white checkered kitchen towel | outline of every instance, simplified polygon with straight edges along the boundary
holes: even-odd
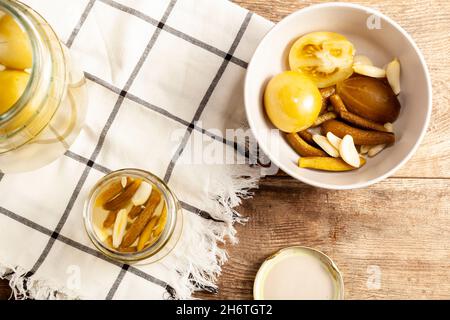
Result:
[[[262,171],[245,164],[213,164],[196,160],[192,141],[201,141],[213,149],[240,153],[241,148],[225,138],[225,129],[245,126],[243,98],[243,81],[247,64],[257,44],[273,24],[225,0],[25,0],[28,4],[45,17],[80,61],[88,80],[89,104],[86,125],[76,142],[64,156],[44,168],[28,173],[0,176],[0,275],[9,279],[17,297],[46,298],[142,299],[189,298],[193,290],[200,288],[216,289],[215,282],[227,253],[219,245],[225,238],[235,242],[233,223],[240,218],[233,209],[248,192],[249,188],[256,187]],[[128,266],[108,260],[94,249],[84,231],[82,220],[83,203],[89,190],[106,172],[126,167],[134,167],[148,170],[165,179],[182,202],[185,219],[183,235],[176,249],[161,262],[144,266]]]

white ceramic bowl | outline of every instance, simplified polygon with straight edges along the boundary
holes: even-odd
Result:
[[[418,147],[427,129],[432,109],[432,96],[431,83],[427,67],[423,57],[410,35],[391,19],[375,10],[355,4],[335,3],[328,3],[311,6],[293,13],[274,26],[260,43],[248,67],[245,83],[245,102],[247,117],[253,133],[262,149],[275,164],[291,176],[305,183],[322,188],[337,189],[349,189],[365,187],[377,182],[391,175],[409,160]],[[287,143],[280,132],[274,132],[274,127],[266,116],[263,104],[263,95],[266,84],[275,75],[287,69],[287,56],[292,42],[302,35],[315,31],[331,31],[343,34],[355,45],[356,53],[366,55],[371,58],[375,65],[382,67],[396,57],[401,61],[401,83],[402,91],[399,97],[402,106],[399,119],[393,124],[397,142],[373,158],[370,158],[365,166],[356,171],[333,173],[301,168],[297,167],[298,155]]]

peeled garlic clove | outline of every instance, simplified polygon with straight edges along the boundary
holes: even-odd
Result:
[[[339,150],[340,142],[341,144],[342,139],[338,137],[331,132],[328,132],[326,136],[328,141],[329,141],[332,146],[336,148],[336,150]]]
[[[360,153],[363,154],[367,154],[372,146],[368,145],[361,145],[360,149]]]
[[[384,124],[384,126],[386,130],[386,132],[388,132],[393,133],[394,131],[393,124],[389,122],[388,122]]]
[[[153,214],[153,217],[159,217],[162,213],[165,205],[165,201],[163,200],[161,200],[157,207],[156,206],[155,210]]]
[[[348,164],[356,168],[359,168],[361,163],[360,157],[354,143],[353,139],[351,135],[346,135],[342,140],[341,144],[340,145],[339,152],[343,160]]]
[[[144,181],[143,181],[135,193],[132,198],[132,202],[135,206],[139,206],[144,204],[148,199],[149,198],[152,191],[152,186],[148,183]]]
[[[357,65],[353,65],[353,68],[354,72],[360,74],[374,78],[384,78],[386,75],[386,71],[383,69],[374,66],[362,64],[355,64]]]
[[[312,138],[313,138],[314,142],[315,142],[329,155],[336,158],[337,157],[339,157],[339,153],[337,149],[330,143],[326,137],[318,134],[314,134]]]
[[[354,55],[353,64],[355,65],[357,64],[368,65],[372,66],[373,64],[371,60],[367,56],[361,55],[356,55],[355,57]]]
[[[397,95],[399,94],[401,90],[400,85],[400,64],[398,60],[399,59],[395,59],[387,65],[386,70],[386,76],[389,83],[394,93]]]
[[[113,242],[113,246],[114,248],[118,248],[122,242],[127,224],[128,218],[128,210],[126,209],[121,209],[118,213],[114,224],[112,238]]]
[[[121,184],[123,188],[125,188],[127,184],[128,181],[126,180],[128,180],[127,177],[125,177],[125,176],[121,178]]]
[[[381,144],[379,145],[373,146],[368,152],[368,156],[371,157],[373,157],[383,150],[386,146],[386,144]]]

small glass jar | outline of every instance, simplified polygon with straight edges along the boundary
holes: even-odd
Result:
[[[66,47],[62,44],[48,23],[37,13],[26,5],[16,1],[0,0],[0,14],[11,16],[28,37],[32,55],[32,66],[29,72],[29,80],[24,92],[16,103],[5,112],[0,115],[0,171],[6,173],[27,171],[41,167],[51,162],[62,155],[70,146],[78,135],[82,127],[85,117],[87,101],[86,82],[83,72],[75,66]]]
[[[170,253],[175,247],[182,234],[183,226],[183,214],[179,203],[176,197],[164,182],[156,176],[146,171],[138,169],[122,169],[108,174],[99,180],[91,190],[85,203],[83,216],[85,228],[88,236],[97,249],[111,259],[124,263],[131,264],[149,264],[160,260]],[[167,219],[164,227],[158,239],[152,244],[140,251],[132,252],[121,252],[112,248],[106,244],[104,239],[99,236],[98,223],[94,223],[94,209],[96,205],[96,200],[99,194],[113,181],[123,177],[137,179],[148,182],[160,192],[166,205],[167,213]]]

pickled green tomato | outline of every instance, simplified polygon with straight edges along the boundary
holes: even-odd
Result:
[[[322,103],[322,98],[320,92],[314,82],[306,76],[298,72],[292,71],[286,71],[277,75],[270,80],[266,88],[264,95],[264,103],[267,115],[276,128],[282,131],[290,133],[304,130],[311,126],[317,118],[320,112]]]
[[[332,32],[312,32],[301,37],[294,43],[289,52],[289,63],[291,70],[302,72],[312,79],[319,88],[323,88],[337,84],[337,83],[350,77],[353,72],[353,59],[355,51],[353,44],[347,40],[345,36]]]
[[[10,69],[16,69],[21,70],[33,67],[32,66],[32,54],[30,42],[28,36],[11,16],[7,15],[3,15],[0,19],[0,64]]]
[[[29,78],[29,74],[25,72],[21,71],[13,70],[7,70],[3,71],[0,71],[0,115],[4,113],[10,109],[21,96],[26,88]]]

